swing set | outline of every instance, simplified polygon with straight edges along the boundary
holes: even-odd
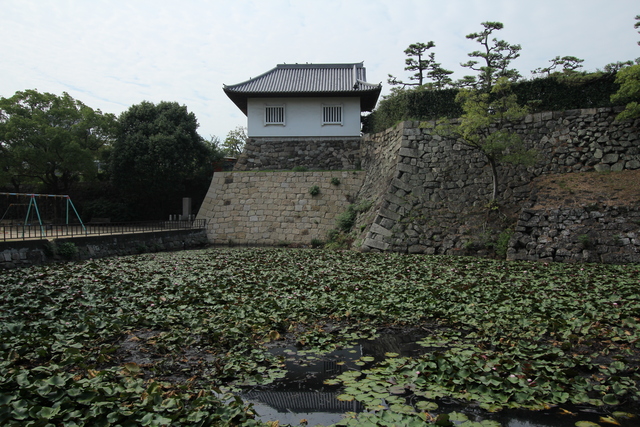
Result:
[[[0,196],[6,196],[8,201],[11,198],[15,198],[16,202],[24,201],[24,199],[28,199],[28,203],[8,203],[4,212],[0,220],[0,224],[4,224],[12,219],[6,220],[7,215],[15,211],[15,214],[10,216],[22,216],[20,211],[24,212],[26,206],[26,212],[24,216],[24,222],[15,226],[8,226],[12,235],[15,227],[16,234],[20,234],[20,227],[22,230],[22,237],[25,238],[25,232],[30,231],[32,227],[39,228],[40,232],[40,237],[44,238],[48,235],[43,220],[42,209],[38,205],[38,199],[51,200],[54,204],[54,211],[56,210],[55,201],[61,199],[65,201],[65,226],[69,226],[70,213],[73,211],[84,233],[86,228],[79,215],[69,195],[42,194],[28,193],[6,193],[0,192]],[[37,224],[34,224],[34,215],[37,220]],[[6,226],[4,226],[6,235]]]

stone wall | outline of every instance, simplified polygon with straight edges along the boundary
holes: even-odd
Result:
[[[119,235],[98,235],[82,237],[64,238],[52,240],[16,240],[0,242],[0,269],[5,269],[37,265],[56,260],[63,260],[60,256],[55,254],[55,247],[63,243],[70,242],[74,244],[78,251],[77,257],[72,258],[82,260],[92,258],[135,254],[149,252],[167,251],[198,248],[208,245],[205,229],[197,230],[179,230]]]
[[[209,190],[196,219],[207,219],[209,223],[207,233],[210,243],[217,244],[265,245],[294,244],[310,245],[313,239],[325,240],[328,231],[334,228],[337,216],[345,211],[355,198],[363,183],[365,173],[358,171],[327,171],[323,172],[231,172],[215,173]],[[309,189],[314,186],[318,186],[320,193],[314,196],[309,193]],[[334,178],[339,179],[339,184],[331,183]]]
[[[610,206],[601,204],[582,207],[547,209],[523,209],[509,245],[507,256],[509,260],[533,260],[563,262],[576,262],[621,263],[640,262],[640,206]]]
[[[522,136],[527,146],[539,152],[537,164],[532,167],[501,166],[499,188],[500,210],[492,210],[485,207],[491,195],[491,175],[488,164],[481,154],[453,140],[444,139],[432,132],[429,123],[407,122],[398,124],[392,145],[398,147],[396,166],[388,169],[384,177],[378,177],[376,184],[389,183],[379,200],[371,225],[363,239],[362,249],[434,254],[450,254],[477,253],[477,248],[495,239],[500,229],[513,226],[521,207],[529,207],[530,185],[532,179],[543,174],[583,171],[612,171],[640,169],[640,136],[638,130],[639,121],[614,122],[616,111],[605,108],[531,114],[511,128]],[[387,144],[390,136],[388,132],[369,136],[365,140],[372,144]],[[497,225],[497,229],[487,229],[489,223]]]
[[[336,137],[314,138],[302,138],[250,138],[245,145],[243,153],[239,156],[235,169],[239,171],[258,170],[290,170],[296,167],[304,167],[308,169],[331,170],[346,170],[360,168],[360,138],[342,138]]]
[[[611,216],[622,209],[606,206],[599,210],[603,215],[597,223],[591,223],[593,212],[553,215],[540,212],[533,214],[532,180],[541,175],[580,172],[604,172],[640,169],[640,121],[615,122],[618,110],[601,108],[531,114],[510,126],[538,155],[536,164],[530,167],[499,165],[498,206],[488,205],[493,187],[490,167],[482,154],[454,140],[443,138],[432,131],[434,123],[408,121],[375,135],[365,135],[361,140],[252,139],[235,169],[290,169],[296,166],[327,169],[347,169],[360,164],[365,172],[249,173],[216,173],[198,218],[210,219],[209,240],[216,244],[260,244],[309,243],[313,239],[324,239],[327,232],[335,227],[335,220],[352,202],[369,201],[373,208],[356,218],[356,246],[360,249],[432,254],[490,254],[503,231],[518,227],[508,254],[513,259],[551,259],[560,261],[595,260],[606,262],[636,259],[634,218],[591,238],[592,247],[586,252],[575,243],[587,228],[603,224],[621,224],[620,216]],[[322,190],[320,197],[310,197],[307,188],[318,184]],[[329,182],[334,175],[340,177],[343,185],[334,188]],[[605,237],[612,232],[621,237],[613,243]],[[539,227],[533,226],[528,215],[538,219]],[[568,240],[552,240],[566,234]],[[550,250],[548,238],[555,242]],[[552,225],[557,218],[561,225]]]

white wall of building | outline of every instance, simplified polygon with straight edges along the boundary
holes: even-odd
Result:
[[[361,125],[360,116],[360,98],[249,98],[248,103],[248,137],[329,137],[360,136]],[[322,124],[323,105],[342,105],[343,115],[343,125],[331,124]],[[265,107],[284,105],[285,109],[285,125],[265,124]]]

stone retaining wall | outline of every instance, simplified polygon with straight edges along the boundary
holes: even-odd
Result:
[[[30,266],[63,259],[55,253],[55,247],[68,242],[73,243],[79,252],[73,259],[85,260],[85,259],[153,252],[198,248],[208,245],[205,229],[198,230],[179,230],[119,235],[107,235],[66,238],[51,240],[17,240],[0,242],[0,269],[5,269]]]
[[[255,170],[291,170],[295,167],[304,167],[308,169],[325,170],[343,170],[356,169],[360,167],[360,137],[345,138],[331,137],[319,139],[315,138],[286,138],[251,138],[246,142],[243,153],[239,157],[234,170],[242,171]]]
[[[209,223],[207,234],[210,242],[214,244],[269,245],[299,244],[310,245],[313,239],[326,240],[327,231],[334,229],[337,216],[345,211],[354,200],[363,183],[365,172],[356,171],[323,172],[231,172],[215,173],[210,188],[196,219],[207,219]],[[308,192],[312,186],[317,186],[320,192],[315,197]],[[338,185],[331,183],[334,178],[340,180]]]
[[[507,257],[511,260],[532,260],[564,262],[591,262],[620,264],[621,263],[640,262],[640,207],[594,205],[587,207],[580,207],[549,209],[523,209],[510,242]]]
[[[513,130],[522,136],[526,145],[540,153],[536,166],[527,168],[504,165],[499,167],[499,195],[501,210],[495,211],[485,208],[491,193],[491,175],[488,164],[481,154],[453,140],[446,139],[434,134],[430,128],[434,123],[406,122],[397,125],[394,141],[389,141],[389,131],[365,137],[364,144],[392,144],[397,148],[397,161],[394,168],[390,168],[384,177],[378,177],[375,185],[390,182],[377,203],[378,209],[363,240],[362,249],[434,254],[480,253],[476,249],[496,239],[500,229],[486,229],[487,222],[498,223],[504,215],[503,229],[513,225],[511,218],[516,218],[522,207],[533,206],[529,201],[531,179],[544,174],[584,171],[615,171],[640,169],[640,136],[638,131],[639,121],[614,122],[617,111],[608,108],[532,114],[513,126]]]

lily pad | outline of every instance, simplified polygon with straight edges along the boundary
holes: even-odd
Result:
[[[336,398],[341,401],[353,401],[355,398],[355,396],[348,394],[341,394],[336,397]]]
[[[603,396],[602,400],[605,404],[610,405],[616,405],[620,404],[620,403],[616,396],[612,394],[607,394]]]

